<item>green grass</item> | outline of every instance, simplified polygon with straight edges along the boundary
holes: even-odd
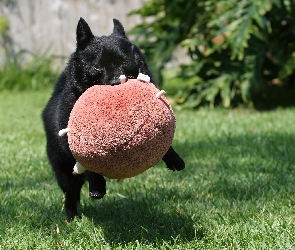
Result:
[[[65,214],[63,210],[63,196],[54,178],[45,153],[45,141],[40,114],[50,95],[50,91],[37,91],[33,92],[12,92],[0,93],[0,249],[295,249],[295,243],[295,108],[281,109],[263,113],[245,109],[229,110],[210,110],[205,108],[197,111],[176,111],[177,125],[174,146],[188,166],[181,172],[169,172],[162,163],[134,178],[125,180],[120,186],[115,180],[107,180],[107,195],[101,201],[94,201],[88,198],[87,186],[83,186],[80,211],[83,215],[81,220],[76,220],[70,224],[65,221]]]

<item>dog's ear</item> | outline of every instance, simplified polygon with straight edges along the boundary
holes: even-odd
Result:
[[[80,18],[80,19],[77,26],[76,35],[77,47],[83,48],[84,47],[94,38],[94,36],[89,26],[86,21],[82,18]]]
[[[111,34],[122,37],[126,39],[128,39],[125,33],[124,28],[120,21],[116,19],[113,19],[114,26],[113,31],[113,33]]]

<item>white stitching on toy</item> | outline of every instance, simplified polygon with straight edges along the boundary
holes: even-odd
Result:
[[[61,129],[58,134],[60,135],[58,136],[62,136],[61,137],[65,135],[69,132],[69,128],[64,128],[66,129]]]

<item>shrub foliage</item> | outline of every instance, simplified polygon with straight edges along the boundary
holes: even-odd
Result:
[[[294,94],[295,70],[295,2],[291,0],[244,0],[240,1],[234,0],[179,0],[175,1],[161,0],[148,0],[141,9],[133,11],[130,15],[139,14],[145,21],[133,28],[132,32],[135,36],[136,41],[143,50],[153,66],[161,71],[172,56],[173,52],[178,46],[182,46],[187,52],[191,59],[191,63],[179,66],[178,77],[193,80],[193,84],[186,90],[180,90],[181,98],[176,98],[178,102],[182,102],[185,107],[196,107],[207,102],[212,106],[219,104],[228,107],[241,103],[253,105],[271,103],[283,96],[285,100],[288,95]]]
[[[18,53],[13,61],[13,62],[6,61],[5,65],[0,70],[0,91],[11,90],[38,90],[53,86],[57,79],[58,75],[58,71],[53,69],[52,65],[54,61],[55,57],[51,56],[41,56],[33,55],[31,59],[25,63],[22,62],[22,53]]]
[[[29,51],[23,49],[17,50],[12,38],[9,35],[9,23],[6,18],[0,17],[0,49],[3,51],[4,57],[1,62],[2,64],[0,70],[0,91],[9,90],[33,90],[42,89],[49,86],[52,86],[56,80],[58,76],[57,70],[52,67],[59,57],[55,56],[49,56],[45,53],[35,54]]]

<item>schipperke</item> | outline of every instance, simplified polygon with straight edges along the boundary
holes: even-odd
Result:
[[[59,185],[65,195],[65,208],[67,215],[67,220],[71,221],[75,216],[79,216],[77,210],[77,206],[80,200],[80,191],[85,179],[89,181],[89,194],[91,198],[100,199],[106,194],[106,182],[103,176],[92,172],[86,171],[82,174],[78,175],[72,175],[74,165],[76,161],[72,155],[68,145],[67,136],[61,137],[58,134],[59,130],[67,127],[69,116],[74,104],[83,92],[88,88],[94,85],[101,84],[115,85],[120,83],[119,76],[124,75],[130,79],[137,78],[138,74],[142,73],[150,76],[151,82],[155,83],[151,72],[148,67],[144,57],[139,48],[130,42],[126,36],[123,26],[118,20],[113,19],[114,26],[112,35],[99,37],[94,36],[90,28],[84,19],[80,18],[77,26],[76,35],[76,50],[71,56],[66,67],[59,77],[55,86],[53,94],[44,110],[42,114],[47,140],[47,151],[48,157],[56,176]],[[163,159],[169,169],[174,170],[182,170],[185,166],[184,162],[171,147],[163,158]]]

